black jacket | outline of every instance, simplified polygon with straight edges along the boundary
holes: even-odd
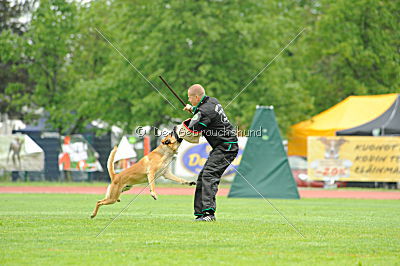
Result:
[[[223,145],[225,150],[230,150],[234,151],[238,148],[236,142],[237,144],[238,139],[236,135],[236,132],[231,124],[228,119],[221,105],[215,97],[204,96],[196,107],[193,108],[194,115],[189,125],[189,129],[197,132],[201,131],[202,135],[206,138],[209,144],[214,148],[220,145]]]

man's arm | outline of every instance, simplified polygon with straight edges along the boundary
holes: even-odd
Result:
[[[188,127],[190,129],[194,131],[200,131],[203,129],[204,129],[210,124],[211,120],[209,117],[204,114],[201,113],[201,111],[198,111],[193,117]]]

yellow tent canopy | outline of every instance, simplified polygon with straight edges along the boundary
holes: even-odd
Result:
[[[307,136],[335,136],[335,132],[338,131],[355,127],[362,125],[380,116],[393,104],[397,97],[397,94],[385,94],[383,95],[357,96],[350,96],[341,102],[317,115],[313,116],[311,119],[300,122],[292,126],[289,133],[288,150],[288,155],[292,155],[307,156]]]

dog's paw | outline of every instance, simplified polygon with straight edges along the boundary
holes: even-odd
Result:
[[[154,200],[157,200],[157,194],[155,192],[151,192],[151,196],[152,196]]]
[[[92,219],[97,215],[93,215],[93,214],[89,217]]]

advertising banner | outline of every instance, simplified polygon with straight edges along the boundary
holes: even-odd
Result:
[[[0,168],[9,171],[42,171],[44,167],[44,153],[40,146],[33,141],[29,136],[21,134],[15,134],[13,135],[0,135]]]
[[[205,138],[201,137],[199,144],[192,144],[184,140],[179,148],[175,165],[172,169],[175,175],[184,178],[193,178],[197,176],[200,172],[204,165],[212,148],[207,142]],[[236,158],[232,163],[226,170],[222,177],[224,179],[228,181],[232,181],[236,172],[233,168],[237,168],[239,166],[243,151],[247,141],[247,137],[239,137],[239,152]]]
[[[62,152],[59,156],[59,171],[81,171],[90,172],[99,171],[103,171],[102,167],[98,160],[99,155],[94,149],[82,135],[72,135],[63,137]]]
[[[380,137],[358,136],[347,136],[345,137],[308,137],[308,174],[311,179],[320,180],[360,181],[377,182],[400,182],[400,137]]]

